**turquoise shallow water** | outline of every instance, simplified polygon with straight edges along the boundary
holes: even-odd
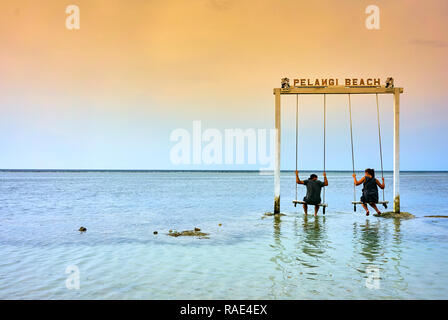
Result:
[[[290,205],[295,193],[293,173],[282,173],[282,210],[286,215],[279,220],[271,217],[262,219],[263,212],[272,210],[273,196],[273,177],[256,173],[197,172],[0,172],[0,299],[305,299],[448,299],[448,219],[425,218],[424,215],[448,215],[448,173],[417,172],[401,173],[402,210],[412,212],[418,218],[406,221],[397,221],[364,216],[360,207],[355,215],[352,211],[352,182],[350,173],[328,172],[330,184],[326,194],[329,207],[326,215],[304,217],[300,209]],[[169,230],[184,230],[199,227],[210,234],[210,239],[174,238],[164,235]],[[66,267],[76,265],[80,273],[80,290],[66,289]],[[391,175],[387,174],[387,198],[391,200]],[[82,225],[89,230],[82,234],[76,230]],[[303,188],[298,192],[303,198]]]

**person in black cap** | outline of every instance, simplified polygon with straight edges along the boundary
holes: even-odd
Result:
[[[324,178],[324,182],[318,180],[318,176],[315,174],[310,175],[309,179],[302,181],[298,175],[298,171],[295,171],[296,175],[296,183],[305,185],[307,189],[306,196],[302,199],[305,203],[303,205],[304,213],[307,214],[308,205],[315,205],[315,215],[316,217],[319,209],[319,205],[321,202],[321,190],[323,186],[328,186],[328,181],[326,176],[326,172],[323,173]]]

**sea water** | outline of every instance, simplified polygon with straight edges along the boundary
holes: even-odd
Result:
[[[256,172],[14,172],[2,171],[0,178],[0,299],[448,299],[448,219],[424,217],[448,214],[448,173],[432,172],[406,172],[401,174],[401,209],[417,216],[411,220],[397,220],[366,216],[360,205],[353,213],[353,184],[350,172],[328,172],[329,186],[326,190],[326,201],[329,205],[325,216],[304,215],[301,207],[294,208],[291,202],[295,197],[294,173],[282,172],[281,219],[262,216],[273,208],[273,176]],[[209,234],[209,238],[167,236],[169,230],[190,230],[196,227]],[[386,200],[392,201],[392,175],[386,173]],[[304,197],[304,187],[299,185],[298,198]],[[77,231],[82,226],[87,227],[87,233]],[[359,186],[356,197],[361,196]]]

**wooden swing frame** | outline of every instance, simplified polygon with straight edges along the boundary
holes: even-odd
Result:
[[[347,94],[392,94],[394,98],[393,102],[394,122],[393,157],[393,194],[394,202],[393,209],[394,213],[400,213],[399,178],[400,165],[399,148],[399,123],[400,101],[400,95],[404,92],[403,88],[397,87],[387,87],[383,86],[369,87],[351,87],[341,86],[319,87],[288,87],[284,88],[274,88],[273,92],[275,97],[275,128],[276,132],[275,147],[274,185],[274,214],[280,213],[280,179],[281,127],[281,96],[295,94]],[[295,204],[303,202],[301,201],[294,201]]]

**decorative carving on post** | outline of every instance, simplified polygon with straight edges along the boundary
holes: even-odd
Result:
[[[389,88],[394,88],[394,81],[392,77],[388,77],[390,78],[387,78],[386,82],[386,86],[384,87]]]
[[[285,90],[289,90],[290,89],[289,78],[282,78],[281,81],[281,88]]]

